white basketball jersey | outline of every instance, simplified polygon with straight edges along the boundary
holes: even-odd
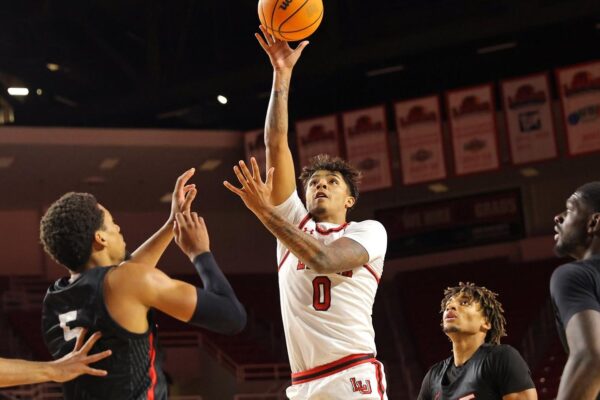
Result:
[[[364,247],[370,256],[367,264],[341,273],[325,274],[318,274],[302,263],[281,242],[277,241],[277,256],[279,271],[279,285],[282,316],[289,358],[292,372],[296,373],[338,360],[351,354],[376,353],[372,320],[372,307],[382,272],[387,242],[387,235],[384,227],[377,221],[350,222],[342,225],[327,223],[317,223],[312,219],[295,191],[285,202],[276,207],[281,216],[321,242],[328,244],[342,237],[353,239]]]

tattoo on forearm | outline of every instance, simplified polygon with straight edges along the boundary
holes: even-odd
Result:
[[[267,130],[271,130],[280,131],[287,130],[287,104],[289,89],[289,85],[285,82],[280,82],[273,90],[267,113],[267,121],[266,126]]]
[[[273,97],[277,99],[287,100],[289,91],[289,83],[285,81],[281,81],[273,90]]]
[[[324,262],[325,253],[322,249],[322,244],[318,241],[310,236],[305,234],[288,222],[282,219],[279,215],[272,213],[265,219],[264,223],[267,228],[289,249],[301,260],[309,265],[316,263],[320,264]]]

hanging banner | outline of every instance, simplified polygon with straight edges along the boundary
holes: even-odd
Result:
[[[340,151],[339,138],[340,136],[337,115],[333,115],[305,120],[296,122],[296,135],[297,139],[299,167],[301,168],[309,164],[310,158],[319,154],[328,154],[331,156],[340,156]]]
[[[249,161],[251,157],[255,157],[259,166],[261,169],[261,171],[266,171],[266,149],[264,141],[264,129],[249,131],[244,133],[244,145],[245,149],[246,161],[250,162]]]
[[[386,188],[392,186],[391,171],[385,110],[383,105],[369,108],[343,113],[342,118],[347,160],[362,172],[362,177],[360,188],[362,192]]]
[[[438,95],[422,98],[399,102],[395,103],[394,107],[400,152],[402,179],[404,184],[408,185],[442,179],[446,177],[446,170],[442,134],[442,128]]]
[[[589,63],[558,69],[556,73],[561,102],[569,155],[576,155],[600,150],[600,60]]]
[[[498,145],[492,84],[479,86],[447,92],[446,96],[453,148],[455,174],[462,175],[498,169],[499,168]]]
[[[551,96],[549,91],[548,76],[543,73],[524,77],[506,80],[501,83],[506,123],[511,157],[513,164],[522,164],[555,158],[557,154],[557,148],[551,108]]]

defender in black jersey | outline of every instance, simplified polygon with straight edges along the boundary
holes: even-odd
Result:
[[[537,400],[537,394],[527,365],[518,352],[510,346],[500,344],[500,338],[506,335],[502,304],[496,299],[496,294],[484,287],[479,287],[471,283],[460,283],[458,287],[446,288],[441,305],[441,313],[443,313],[442,328],[451,341],[453,355],[431,367],[423,380],[418,400]]]
[[[566,203],[566,210],[555,217],[555,251],[560,257],[569,256],[577,260],[561,266],[554,271],[550,284],[551,297],[555,311],[557,325],[560,338],[569,356],[562,375],[557,399],[600,400],[600,182],[592,182],[579,187]]]
[[[44,339],[52,355],[57,359],[72,350],[78,332],[85,327],[91,332],[101,331],[103,335],[96,346],[99,350],[111,349],[113,353],[110,358],[100,361],[97,365],[109,373],[105,378],[82,376],[64,385],[64,395],[67,400],[105,399],[110,400],[167,399],[166,381],[157,356],[157,335],[152,309],[158,309],[178,319],[221,333],[233,334],[242,330],[245,325],[246,313],[210,252],[209,239],[203,219],[189,210],[197,189],[186,183],[195,171],[189,170],[178,178],[174,192],[171,214],[167,223],[126,261],[125,243],[118,227],[108,210],[99,204],[90,193],[68,193],[52,204],[41,221],[41,240],[46,251],[69,270],[71,276],[60,279],[50,287],[44,300],[42,320]],[[177,244],[193,263],[204,284],[203,290],[186,283],[172,279],[154,266],[174,236]]]

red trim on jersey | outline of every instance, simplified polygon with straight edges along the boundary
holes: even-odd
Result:
[[[379,285],[380,279],[380,278],[375,271],[370,265],[366,264],[364,264],[363,267],[365,267],[373,276]]]
[[[285,253],[283,258],[278,267],[278,271],[280,270],[290,253],[290,251],[288,250],[286,250],[286,253]]]
[[[298,225],[299,230],[300,229],[304,228],[304,226],[310,219],[310,214],[306,214],[306,215]],[[279,271],[283,265],[283,262],[284,264],[286,257],[287,259],[290,254],[290,250],[286,250],[286,252],[281,260],[281,261],[277,267],[277,271]]]
[[[310,214],[307,214],[301,221],[299,225],[298,226],[299,229],[302,229],[306,223],[310,220]],[[286,250],[286,252],[283,257],[278,267],[278,271],[280,270],[283,265],[283,264],[289,255],[290,254],[290,250]]]
[[[373,362],[375,366],[375,371],[376,375],[378,392],[380,396],[381,400],[384,400],[385,389],[383,383],[383,375],[381,367],[381,363],[377,361]]]
[[[291,380],[293,385],[304,383],[331,375],[355,366],[366,363],[371,363],[376,361],[373,354],[353,354],[329,363],[307,370],[296,373],[292,373]]]
[[[348,223],[349,222],[345,222],[345,223],[335,228],[333,228],[325,230],[321,228],[320,228],[318,224],[315,224],[317,232],[322,235],[328,235],[333,232],[338,232],[342,230],[347,227]]]
[[[156,352],[154,346],[153,333],[150,333],[149,337],[149,341],[150,347],[149,349],[150,367],[148,372],[151,382],[150,388],[148,389],[147,396],[147,400],[155,400],[154,394],[155,396],[155,389],[157,382],[157,376],[155,366],[155,362]]]
[[[299,229],[302,229],[307,222],[311,219],[310,214],[307,214],[301,221],[299,225],[298,226]]]

